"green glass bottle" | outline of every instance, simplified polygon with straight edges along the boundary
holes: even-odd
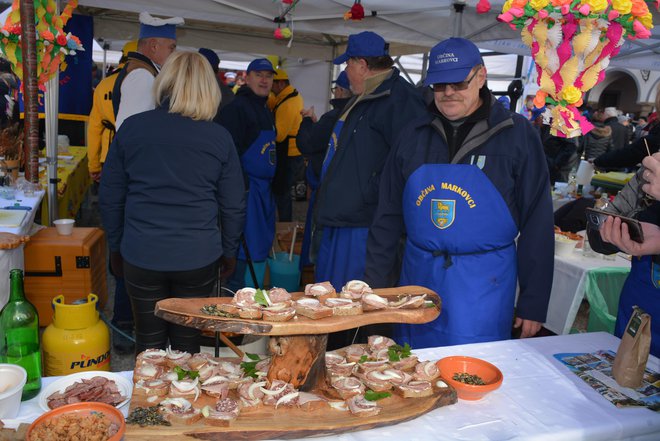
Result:
[[[13,268],[10,272],[10,296],[9,300],[0,313],[0,362],[21,365],[27,372],[27,382],[23,390],[22,401],[35,397],[39,393],[41,386],[42,369],[39,339],[39,322],[37,310],[25,297],[23,289],[23,270]]]

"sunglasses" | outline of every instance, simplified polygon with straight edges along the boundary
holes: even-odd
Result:
[[[447,87],[451,87],[455,91],[461,91],[466,90],[469,86],[472,80],[473,80],[480,69],[477,69],[468,79],[461,82],[451,83],[436,83],[432,86],[434,92],[446,92]]]

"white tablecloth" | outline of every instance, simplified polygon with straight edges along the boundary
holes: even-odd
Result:
[[[619,339],[606,333],[588,333],[427,349],[415,351],[422,359],[436,360],[451,355],[467,355],[482,358],[498,366],[503,373],[504,381],[501,388],[479,401],[459,401],[454,405],[442,407],[408,422],[376,429],[313,439],[328,441],[372,441],[395,440],[415,441],[428,440],[453,440],[486,441],[520,439],[525,440],[589,440],[593,441],[623,439],[660,440],[660,414],[644,408],[617,408],[552,357],[554,353],[577,352],[592,352],[603,349],[617,350]],[[22,404],[18,420],[7,420],[15,425],[19,421],[32,421],[40,412],[35,399]],[[657,371],[660,369],[660,360],[650,356],[648,367]],[[130,377],[130,371],[121,374]]]
[[[0,209],[9,206],[17,205],[31,207],[19,227],[0,227],[0,232],[6,232],[21,235],[28,235],[34,222],[36,212],[45,192],[43,191],[37,191],[34,196],[29,197],[25,197],[22,192],[17,192],[16,199],[11,200],[5,199],[0,197]],[[24,263],[23,244],[17,248],[10,250],[0,250],[0,309],[4,306],[8,300],[9,296],[9,271],[12,269],[24,269]]]
[[[600,268],[613,267],[629,268],[631,262],[617,254],[614,261],[604,260],[599,253],[594,257],[583,257],[581,250],[577,250],[568,256],[555,256],[554,265],[553,283],[546,321],[544,327],[558,334],[568,334],[572,326],[585,293],[586,276],[588,271]]]

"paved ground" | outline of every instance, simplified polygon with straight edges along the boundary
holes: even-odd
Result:
[[[98,211],[98,197],[91,190],[79,216],[77,225],[82,226],[100,226],[100,219]],[[111,360],[111,370],[116,372],[118,371],[133,370],[135,359],[133,355],[119,355],[113,349]],[[574,327],[579,332],[586,332],[589,306],[585,299],[582,304],[579,310]],[[114,297],[114,279],[112,275],[108,273],[108,300],[102,313],[109,321],[112,317],[112,312]],[[304,223],[307,207],[307,201],[297,202],[293,203],[294,208],[293,217],[296,222]],[[548,332],[542,332],[543,335],[549,335],[553,333]]]

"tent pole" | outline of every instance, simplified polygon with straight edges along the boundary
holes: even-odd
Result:
[[[462,23],[463,11],[465,7],[465,0],[459,0],[452,4],[455,12],[455,16],[453,32],[453,37],[460,37],[462,34]]]
[[[59,81],[59,67],[54,76],[46,84],[46,91],[44,95],[45,102],[44,106],[45,114],[45,132],[47,164],[47,173],[48,225],[52,225],[52,222],[58,218],[57,164],[58,158],[57,153],[58,121]],[[56,1],[55,10],[54,14],[60,14],[59,1]]]

